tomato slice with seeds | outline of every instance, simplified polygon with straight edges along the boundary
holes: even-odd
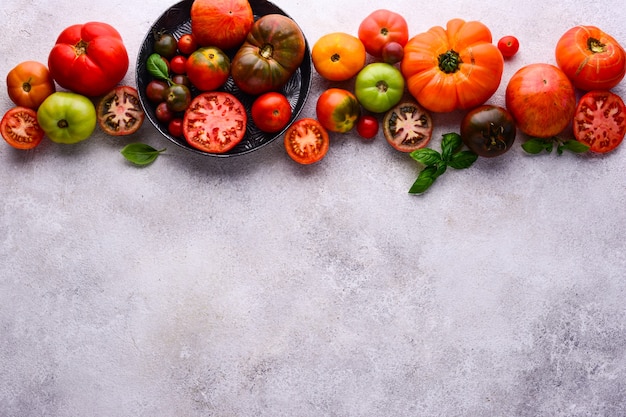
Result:
[[[145,118],[145,114],[141,105],[137,91],[134,87],[128,86],[118,86],[99,100],[97,108],[97,118],[99,125],[104,132],[113,136],[120,136],[129,135],[136,132],[141,126]]]
[[[410,101],[408,102],[402,102],[394,107],[387,111],[383,120],[383,130],[385,138],[392,147],[399,151],[408,153],[426,146],[429,142],[431,138],[433,130],[433,122],[430,113],[415,102]]]
[[[210,153],[223,153],[227,152],[239,144],[245,135],[247,124],[247,117],[244,105],[232,94],[225,92],[205,92],[194,98],[185,112],[183,124],[183,134],[189,145],[199,150]]]
[[[573,129],[575,138],[580,142],[589,146],[589,150],[596,153],[605,153],[614,150],[623,140],[626,133],[626,107],[621,97],[616,94],[609,91],[591,91],[582,96],[577,106],[574,118]]]
[[[305,165],[312,164],[321,160],[327,153],[330,144],[328,132],[316,119],[308,118],[303,118],[293,123],[287,130],[284,137],[284,145],[288,155],[297,163]]]
[[[17,149],[26,150],[35,148],[42,140],[45,134],[43,130],[40,126],[37,120],[37,114],[35,110],[21,106],[17,106],[6,112],[0,123],[0,130],[3,137],[9,145]]]

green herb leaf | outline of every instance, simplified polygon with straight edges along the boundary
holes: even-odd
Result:
[[[448,163],[449,166],[456,169],[464,169],[468,168],[478,159],[478,155],[471,151],[461,151],[452,155],[451,159]]]
[[[549,153],[552,151],[553,144],[552,140],[548,140],[539,138],[532,138],[523,143],[522,147],[527,153],[532,154],[538,154],[544,150]]]
[[[427,166],[435,164],[442,160],[440,153],[432,149],[428,148],[424,148],[413,151],[409,155],[415,160]]]
[[[153,77],[164,80],[169,81],[169,73],[167,65],[159,54],[153,52],[147,59],[146,67],[148,71]]]
[[[588,151],[589,150],[589,146],[582,143],[576,140],[568,140],[564,142],[558,147],[557,151],[567,150],[574,153],[584,153]]]
[[[434,183],[436,179],[439,175],[437,174],[438,170],[437,166],[431,165],[425,168],[419,173],[418,177],[414,183],[411,187],[409,191],[410,194],[419,194],[423,193]]]
[[[454,152],[458,150],[462,145],[462,140],[460,135],[456,133],[452,132],[453,133],[448,133],[443,135],[441,146],[442,152],[442,157],[443,161],[448,162],[451,158]]]
[[[120,151],[123,156],[129,161],[134,164],[139,165],[147,165],[151,163],[158,157],[160,153],[164,152],[167,149],[158,150],[154,148],[149,145],[141,143],[132,143],[127,145]]]

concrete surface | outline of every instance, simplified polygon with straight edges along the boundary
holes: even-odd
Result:
[[[287,158],[280,140],[250,155],[226,159],[204,158],[173,146],[147,124],[131,139],[115,139],[98,133],[78,146],[60,146],[47,141],[32,152],[18,152],[0,143],[0,417],[223,416],[372,416],[626,416],[626,242],[626,146],[604,157],[525,155],[518,141],[510,152],[497,160],[480,160],[467,171],[449,171],[423,197],[406,194],[419,172],[416,162],[388,147],[381,134],[369,144],[352,135],[334,135],[329,155],[318,165],[303,168]],[[311,44],[326,32],[345,31],[355,34],[361,19],[379,7],[405,13],[412,35],[456,17],[481,20],[491,28],[495,39],[512,33],[521,40],[521,53],[506,63],[503,84],[490,102],[501,105],[507,80],[519,67],[532,62],[554,63],[553,47],[561,33],[577,24],[596,24],[626,45],[626,14],[622,0],[599,2],[489,1],[387,2],[276,0],[302,27]],[[163,0],[93,2],[89,1],[7,0],[0,8],[3,37],[0,48],[0,74],[24,60],[44,61],[59,32],[71,24],[95,20],[110,22],[120,30],[133,62],[144,34],[171,2]],[[168,149],[153,165],[142,169],[127,164],[118,151],[130,140]],[[436,115],[435,148],[444,132],[457,131],[461,114]],[[314,77],[313,90],[302,116],[313,117],[317,95],[331,84]],[[5,92],[0,98],[2,112],[12,107]],[[625,81],[614,90],[626,98]],[[133,67],[123,82],[134,84]]]

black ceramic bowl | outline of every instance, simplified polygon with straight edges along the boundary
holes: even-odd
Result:
[[[277,133],[265,133],[259,130],[253,123],[250,110],[255,97],[241,92],[230,77],[224,86],[219,90],[229,92],[238,98],[246,108],[248,119],[247,129],[244,138],[236,147],[225,153],[211,153],[200,151],[188,145],[184,137],[177,137],[170,135],[166,124],[159,121],[156,117],[156,105],[148,100],[146,94],[146,87],[153,78],[149,73],[146,66],[147,59],[153,52],[155,33],[164,32],[174,35],[177,39],[185,33],[191,33],[191,26],[190,11],[193,0],[183,0],[166,10],[152,26],[143,41],[137,58],[136,77],[136,83],[139,97],[148,119],[160,133],[172,142],[188,150],[199,154],[216,157],[226,157],[247,154],[264,146],[283,134],[286,129]],[[291,104],[292,110],[292,116],[289,125],[296,119],[305,104],[311,84],[311,56],[308,41],[305,46],[305,57],[299,68],[280,92],[286,96]],[[265,0],[249,0],[256,19],[268,14],[280,14],[290,17],[274,4]],[[236,51],[225,51],[232,58]],[[199,92],[192,90],[194,97]]]

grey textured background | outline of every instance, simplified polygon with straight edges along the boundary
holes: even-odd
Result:
[[[133,139],[109,138],[99,132],[81,144],[63,147],[47,141],[32,152],[18,152],[0,143],[0,417],[220,416],[398,416],[626,416],[625,239],[626,147],[602,157],[566,155],[527,156],[518,145],[498,160],[480,160],[467,171],[448,171],[427,194],[417,197],[406,194],[419,170],[415,162],[390,148],[381,135],[366,143],[353,134],[333,136],[329,156],[316,166],[298,166],[286,157],[280,140],[248,156],[218,160],[200,157],[170,144],[147,123]],[[379,7],[405,13],[412,35],[456,17],[481,20],[491,28],[495,39],[512,33],[521,40],[521,53],[506,63],[503,84],[490,102],[501,105],[507,81],[520,66],[535,62],[554,63],[553,48],[562,32],[577,24],[595,24],[626,44],[625,9],[621,0],[598,3],[526,1],[522,7],[511,1],[361,2],[355,0],[306,2],[279,0],[275,3],[298,21],[312,45],[321,35],[339,30],[355,34],[362,18]],[[57,34],[71,24],[97,20],[113,23],[122,34],[133,62],[146,31],[171,2],[162,0],[93,2],[89,0],[9,2],[0,6],[3,40],[0,44],[0,73],[5,74],[17,63],[31,59],[45,62]],[[154,164],[141,170],[125,162],[118,152],[129,139],[168,149]],[[457,131],[461,113],[435,115],[434,148],[444,132]],[[301,116],[313,117],[317,95],[331,84],[314,75],[312,93]],[[0,98],[2,112],[12,106],[5,92]],[[132,67],[124,82],[135,84]],[[614,91],[626,97],[624,81]]]

